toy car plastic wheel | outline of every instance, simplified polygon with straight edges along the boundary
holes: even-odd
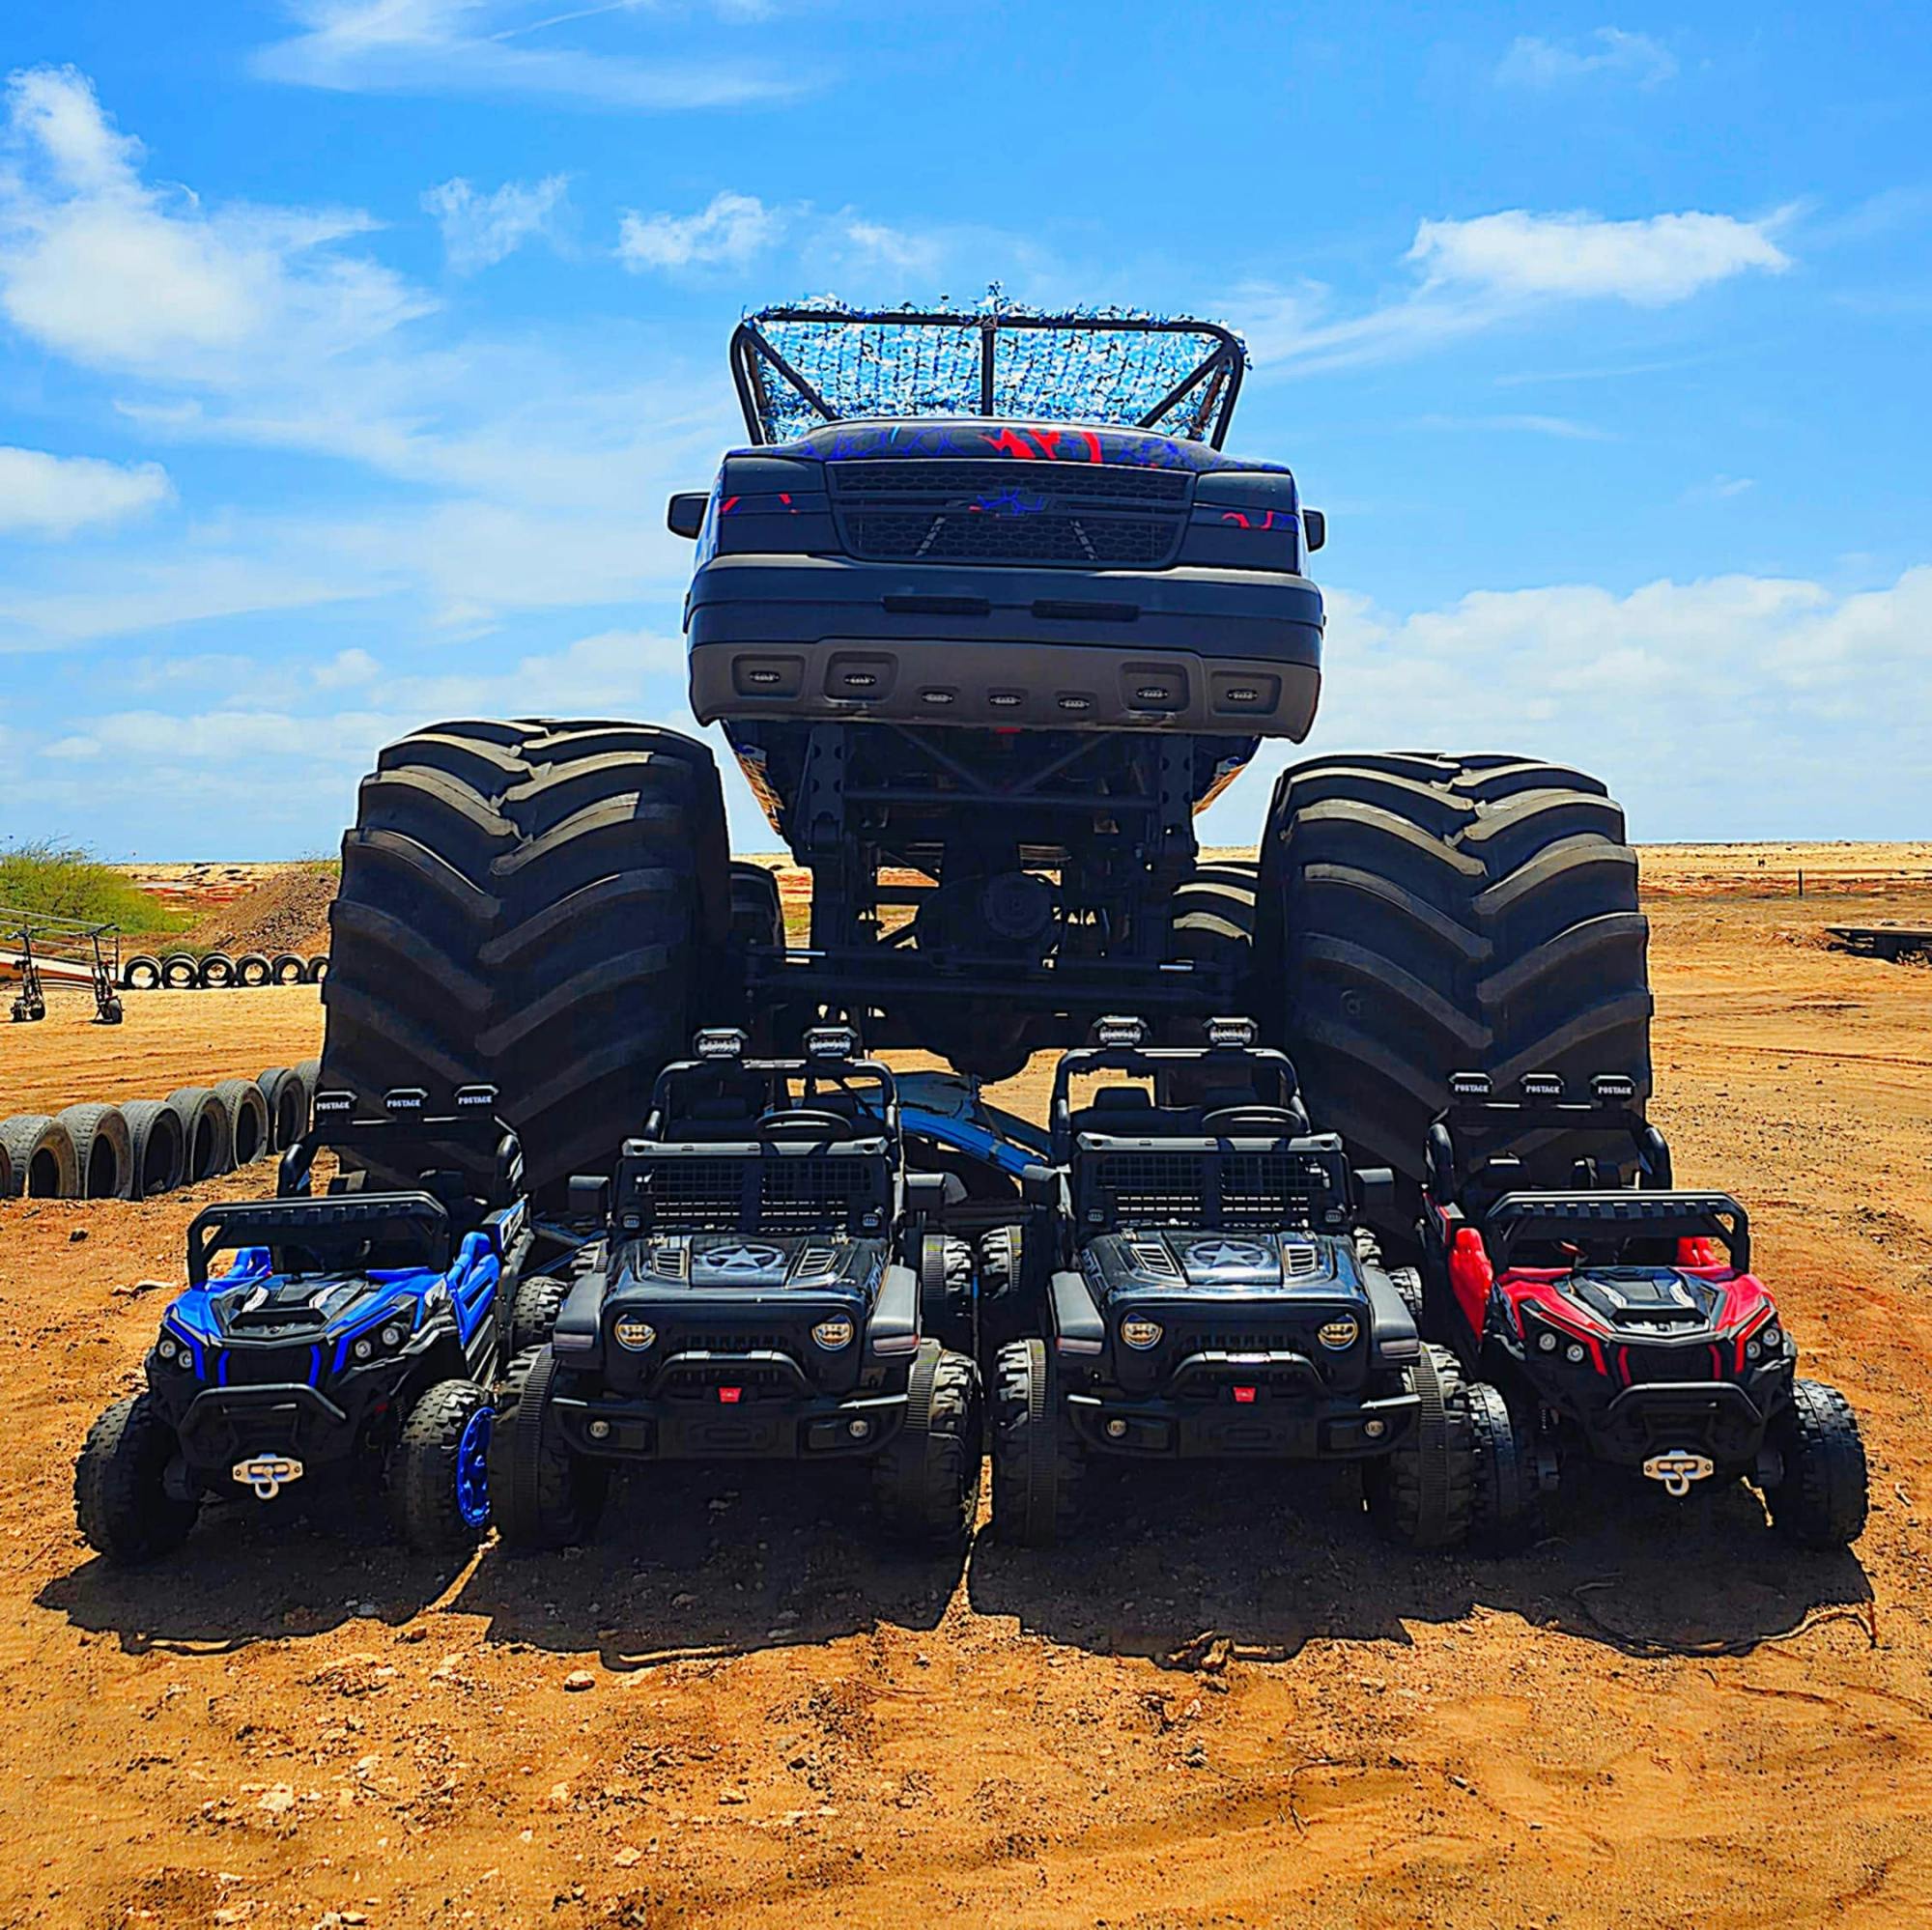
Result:
[[[475,1545],[490,1521],[488,1453],[495,1417],[487,1390],[467,1379],[449,1379],[432,1385],[412,1406],[387,1462],[386,1484],[392,1519],[399,1537],[412,1548],[422,1553],[455,1553]]]
[[[1469,1541],[1483,1552],[1498,1554],[1520,1549],[1535,1535],[1541,1517],[1533,1428],[1513,1413],[1500,1390],[1479,1381],[1464,1388],[1475,1467]]]
[[[922,1240],[919,1273],[922,1332],[952,1351],[974,1360],[978,1355],[978,1324],[975,1295],[975,1251],[968,1241],[930,1234]]]
[[[980,1236],[978,1255],[980,1343],[988,1354],[1023,1336],[1027,1328],[1036,1324],[1025,1290],[1025,1228],[1019,1223],[991,1229]]]
[[[549,1396],[556,1366],[551,1348],[545,1345],[512,1360],[505,1382],[497,1393],[487,1465],[494,1518],[506,1547],[535,1549],[554,1548],[583,1540],[593,1531],[607,1496],[609,1470],[603,1463],[574,1455],[555,1436],[549,1415]]]
[[[538,1274],[520,1281],[511,1307],[507,1353],[511,1358],[548,1344],[569,1289],[567,1283]]]
[[[1415,1426],[1394,1452],[1363,1468],[1370,1515],[1387,1537],[1415,1549],[1441,1549],[1459,1545],[1467,1535],[1473,1516],[1476,1468],[1469,1406],[1458,1363],[1447,1349],[1426,1344],[1408,1377],[1422,1406]]]
[[[1085,1456],[1069,1423],[1061,1412],[1043,1340],[1018,1340],[1000,1350],[996,1366],[992,1496],[992,1523],[1003,1541],[1043,1548],[1070,1531],[1076,1519],[1079,1490],[1085,1471]]]
[[[1841,1393],[1826,1384],[1800,1379],[1793,1381],[1790,1403],[1773,1423],[1772,1438],[1785,1464],[1782,1481],[1765,1495],[1775,1527],[1804,1547],[1820,1550],[1846,1547],[1864,1531],[1868,1503],[1868,1470],[1856,1416]]]
[[[909,1375],[907,1413],[902,1431],[874,1463],[874,1502],[889,1531],[900,1541],[927,1547],[959,1547],[970,1538],[976,1518],[980,1482],[981,1400],[978,1369],[970,1357],[943,1349],[936,1340],[924,1339]]]
[[[92,1547],[113,1561],[132,1565],[158,1558],[184,1543],[197,1518],[198,1502],[176,1497],[167,1488],[164,1475],[177,1448],[175,1436],[158,1413],[149,1394],[118,1400],[99,1416],[89,1433],[75,1466],[74,1502],[78,1529]]]

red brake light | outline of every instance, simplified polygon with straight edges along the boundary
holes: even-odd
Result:
[[[738,1404],[741,1400],[742,1388],[738,1386],[719,1386],[718,1393],[721,1404],[729,1405]]]
[[[1257,1400],[1257,1388],[1252,1385],[1236,1385],[1233,1390],[1234,1399],[1236,1404],[1251,1405]]]

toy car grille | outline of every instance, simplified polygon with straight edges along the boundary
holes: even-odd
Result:
[[[796,1382],[780,1368],[744,1366],[733,1362],[674,1367],[664,1376],[663,1390],[669,1395],[702,1395],[722,1386],[737,1386],[747,1398],[783,1397],[796,1392]]]
[[[748,1203],[755,1206],[755,1230],[770,1233],[808,1232],[845,1228],[851,1206],[867,1205],[873,1197],[874,1167],[866,1160],[804,1157],[758,1160],[748,1202],[748,1161],[698,1157],[661,1161],[653,1170],[651,1183],[657,1227],[665,1231],[730,1231],[742,1228]]]
[[[1723,1378],[1718,1348],[1709,1346],[1664,1347],[1625,1346],[1622,1350],[1628,1379],[1631,1384],[1662,1384]]]
[[[1048,497],[1060,503],[1134,501],[1183,505],[1189,501],[1193,477],[1183,470],[1118,465],[1087,465],[1049,469],[1018,470],[1010,460],[988,461],[919,459],[839,462],[829,466],[828,472],[836,493],[841,496],[890,497],[898,501],[940,507]]]
[[[867,560],[1017,562],[1077,566],[1161,566],[1172,560],[1184,525],[1179,516],[1072,515],[1061,513],[1002,514],[964,510],[868,510],[847,512],[842,520],[846,548],[853,556]]]
[[[309,1382],[313,1349],[308,1344],[298,1347],[236,1347],[225,1349],[217,1373],[221,1385],[238,1386]]]
[[[1293,1155],[1277,1153],[1213,1153],[1124,1151],[1089,1155],[1082,1189],[1111,1194],[1116,1223],[1135,1227],[1172,1226],[1276,1231],[1311,1227],[1312,1206],[1305,1164]]]
[[[1214,1329],[1178,1329],[1172,1336],[1173,1350],[1179,1356],[1202,1352],[1255,1354],[1273,1352],[1305,1353],[1310,1351],[1306,1336],[1285,1331],[1236,1332]]]

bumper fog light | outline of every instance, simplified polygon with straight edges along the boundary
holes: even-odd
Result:
[[[1128,1428],[1126,1420],[1116,1417],[1108,1420],[1105,1424],[1105,1433],[1109,1438],[1118,1440],[1126,1437]]]
[[[587,1432],[590,1437],[601,1441],[609,1438],[611,1432],[611,1425],[608,1420],[596,1419],[588,1423]]]
[[[863,1440],[869,1437],[871,1431],[871,1422],[863,1418],[855,1418],[847,1423],[847,1433],[853,1440]]]
[[[1366,1437],[1373,1440],[1381,1438],[1386,1432],[1387,1422],[1378,1418],[1371,1418],[1364,1422],[1363,1432]]]

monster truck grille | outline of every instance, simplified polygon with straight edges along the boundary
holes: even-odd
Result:
[[[851,1205],[871,1199],[873,1170],[866,1160],[805,1157],[749,1161],[701,1157],[662,1161],[653,1168],[650,1184],[659,1231],[730,1231],[753,1227],[762,1233],[799,1233],[844,1228]]]
[[[315,1349],[305,1345],[298,1347],[237,1347],[224,1349],[216,1369],[218,1384],[230,1386],[249,1386],[285,1383],[308,1384]]]
[[[1305,1230],[1312,1225],[1312,1205],[1304,1163],[1290,1154],[1122,1151],[1088,1154],[1083,1162],[1081,1195],[1110,1194],[1114,1223],[1125,1226],[1248,1229],[1258,1231]]]
[[[1025,562],[1077,566],[1159,566],[1171,561],[1184,533],[1193,481],[1183,472],[1115,466],[1044,466],[924,460],[833,464],[834,502],[846,549],[854,556],[872,560]]]

